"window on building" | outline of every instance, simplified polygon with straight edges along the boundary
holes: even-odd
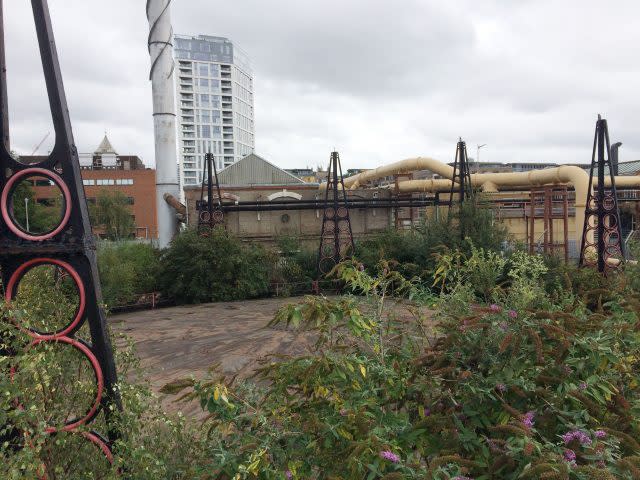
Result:
[[[199,64],[198,70],[200,75],[201,76],[205,77],[209,76],[209,68],[207,64]]]
[[[209,80],[205,78],[201,78],[199,81],[199,85],[202,87],[208,87],[209,85]]]
[[[91,186],[95,185],[95,180],[93,179],[83,179],[83,185],[86,186]]]
[[[135,204],[135,200],[134,197],[127,197],[126,199],[126,203],[129,205],[133,205]]]

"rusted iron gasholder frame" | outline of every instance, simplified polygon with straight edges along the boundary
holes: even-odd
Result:
[[[353,236],[349,213],[349,206],[344,185],[342,170],[338,152],[333,151],[331,155],[327,176],[327,186],[325,192],[324,210],[317,266],[319,278],[323,277],[331,271],[341,261],[354,253],[354,245]]]
[[[219,182],[217,168],[215,164],[213,153],[207,153],[205,156],[205,170],[203,173],[200,201],[196,203],[196,210],[198,213],[198,230],[201,235],[207,235],[215,227],[219,225],[224,226],[224,214],[222,206],[222,197]],[[213,196],[213,183],[215,177],[215,186],[217,194],[217,202],[214,203]],[[207,194],[207,200],[204,200],[205,190]]]
[[[588,191],[579,264],[581,266],[596,265],[599,272],[606,274],[615,269],[624,259],[624,246],[622,237],[619,208],[615,183],[614,170],[611,159],[611,149],[607,121],[598,115],[594,138]],[[594,196],[593,179],[597,170],[598,185]],[[610,184],[606,185],[605,168],[608,168],[608,173]],[[590,256],[595,249],[597,255],[595,262]],[[593,242],[592,237],[596,237]]]
[[[4,141],[0,142],[0,163],[1,211],[3,219],[0,223],[0,265],[6,301],[10,304],[16,294],[20,281],[33,268],[44,265],[51,266],[64,275],[69,275],[76,285],[79,301],[74,317],[62,322],[65,326],[55,331],[38,331],[23,327],[16,319],[6,319],[31,337],[31,346],[48,343],[78,350],[95,374],[97,394],[93,404],[86,412],[62,425],[50,425],[44,433],[53,434],[59,431],[77,432],[78,427],[90,425],[100,413],[104,414],[108,430],[104,437],[96,432],[76,433],[93,444],[111,461],[111,446],[117,435],[110,419],[111,412],[121,408],[119,396],[115,388],[117,380],[114,358],[106,326],[105,311],[101,308],[102,300],[96,258],[96,248],[92,234],[80,170],[78,154],[74,141],[52,27],[47,0],[31,0],[55,136],[55,145],[46,159],[37,164],[22,164],[11,156],[8,137],[9,125],[4,55],[2,55],[2,74],[0,78],[0,128]],[[13,216],[12,193],[21,181],[35,176],[44,177],[58,186],[63,195],[64,203],[61,223],[51,231],[42,234],[26,231]],[[89,344],[75,338],[75,334],[87,321],[91,340]],[[0,52],[4,54],[4,34],[0,38]],[[0,1],[0,25],[4,21]],[[20,439],[20,432],[14,438]]]

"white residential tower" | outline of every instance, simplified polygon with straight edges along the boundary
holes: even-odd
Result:
[[[181,183],[185,186],[199,184],[202,180],[205,153],[214,153],[216,167],[220,170],[254,152],[254,112],[252,72],[248,56],[227,38],[203,35],[197,36],[174,35],[175,72],[177,95],[177,123],[178,149]]]

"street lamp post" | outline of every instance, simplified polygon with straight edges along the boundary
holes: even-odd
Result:
[[[486,146],[487,146],[487,144],[483,144],[481,145],[477,145],[476,167],[476,173],[479,173],[480,169],[480,149]]]
[[[25,206],[26,227],[26,229],[27,233],[28,232],[30,231],[29,220],[28,204],[29,200],[28,198],[24,198]]]

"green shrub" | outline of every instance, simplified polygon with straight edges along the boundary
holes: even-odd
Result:
[[[509,260],[508,284],[493,293],[505,303],[482,306],[473,304],[473,286],[465,279],[440,300],[440,334],[433,340],[415,323],[386,313],[385,303],[391,285],[403,284],[397,273],[382,268],[380,276],[371,276],[355,263],[341,265],[337,274],[371,304],[347,297],[334,300],[310,296],[303,304],[285,307],[274,320],[291,328],[317,331],[317,350],[310,355],[272,360],[260,370],[256,382],[239,382],[219,376],[195,384],[193,394],[209,414],[210,446],[219,462],[211,473],[214,478],[263,479],[301,478],[428,479],[494,478],[511,480],[528,478],[591,479],[635,479],[640,451],[640,383],[636,380],[640,370],[639,296],[619,281],[610,281],[610,291],[569,289],[568,300],[554,306],[545,296],[541,281],[546,269],[541,257],[518,254]],[[522,295],[528,287],[536,287],[532,292]],[[414,288],[409,281],[404,291]]]
[[[271,273],[275,262],[274,255],[257,245],[246,246],[223,229],[215,229],[207,236],[202,236],[192,229],[177,235],[170,245],[162,254],[160,259],[159,286],[164,296],[174,300],[178,303],[197,303],[217,301],[226,301],[260,297],[268,294]]]
[[[480,199],[474,202],[466,202],[459,210],[456,206],[449,217],[446,213],[439,218],[428,218],[420,225],[408,231],[390,230],[357,243],[356,248],[356,256],[372,273],[379,261],[386,260],[392,262],[401,274],[407,277],[419,276],[429,282],[433,281],[433,274],[437,262],[436,254],[448,251],[458,250],[466,256],[471,255],[473,247],[489,252],[499,252],[507,238],[507,229],[498,222],[494,222],[492,210],[484,207]]]
[[[142,294],[154,292],[158,289],[157,280],[159,268],[159,252],[150,245],[132,242],[111,242],[103,241],[98,244],[98,264],[104,301],[108,307],[120,306],[135,302]]]

